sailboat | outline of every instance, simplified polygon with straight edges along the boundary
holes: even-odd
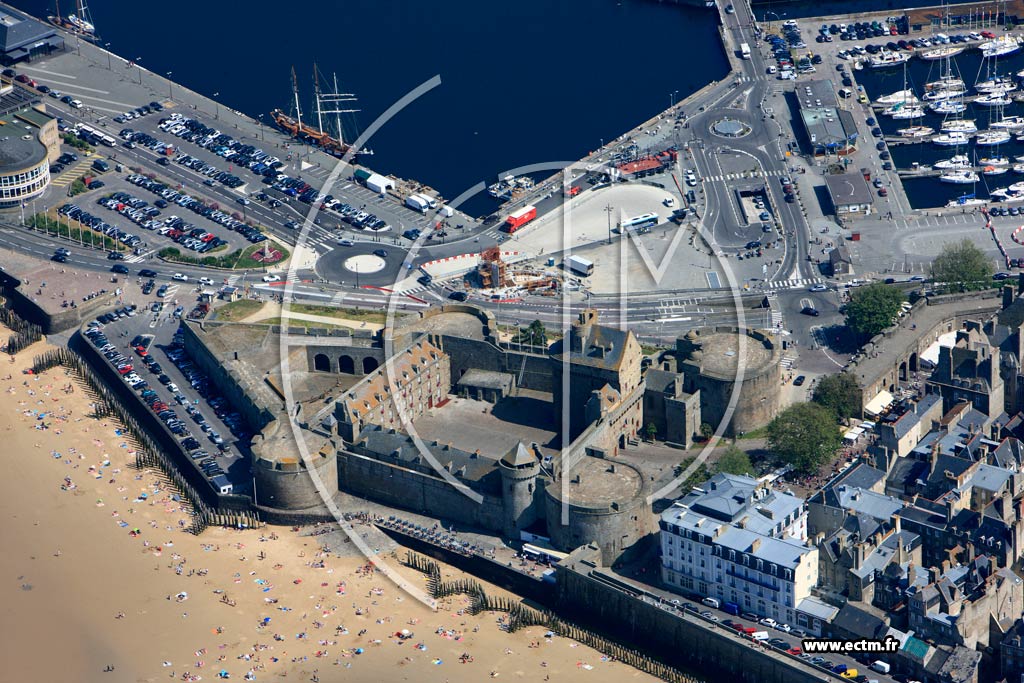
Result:
[[[955,46],[946,46],[933,50],[923,52],[918,55],[922,59],[930,61],[952,57],[958,55],[964,51],[965,47],[953,45]]]
[[[55,3],[55,14],[47,17],[50,23],[58,27],[78,35],[88,40],[97,40],[96,30],[87,6],[86,0],[76,0],[76,13],[62,16],[58,0]]]
[[[973,104],[980,106],[993,107],[999,107],[1006,106],[1012,103],[1012,100],[1002,92],[996,91],[979,96],[973,100]]]
[[[979,133],[975,139],[976,146],[995,146],[1009,142],[1012,136],[1008,131],[1002,130],[990,130]]]
[[[933,143],[939,146],[947,146],[945,147],[964,145],[969,142],[969,138],[967,134],[962,132],[947,132],[939,135],[932,139]]]
[[[911,89],[905,89],[881,96],[875,102],[880,105],[907,104],[916,104],[920,101]]]
[[[292,78],[295,112],[295,117],[287,115],[280,109],[272,110],[271,115],[277,126],[290,135],[318,146],[325,151],[341,158],[352,151],[351,145],[345,142],[342,128],[340,114],[360,111],[355,109],[340,108],[347,102],[355,101],[355,96],[349,93],[323,93],[320,89],[318,73],[314,67],[316,126],[311,125],[303,122],[299,98],[298,81],[293,67]],[[336,118],[336,132],[332,132],[324,129],[324,114],[334,114]],[[368,150],[358,150],[354,154],[365,155],[373,154]],[[337,92],[337,80],[335,75],[334,88]]]
[[[957,114],[965,112],[968,107],[963,103],[961,99],[945,99],[938,102],[935,102],[928,107],[931,111],[938,114]]]
[[[933,169],[944,170],[964,170],[972,168],[972,164],[968,155],[958,154],[948,159],[942,160],[932,165]]]
[[[979,178],[978,174],[972,170],[959,170],[943,173],[939,178],[940,182],[955,184],[973,184],[978,182]]]
[[[941,133],[951,133],[956,132],[969,134],[977,132],[977,127],[973,119],[966,119],[952,118],[942,122],[941,129]]]
[[[961,195],[961,196],[956,199],[950,201],[945,205],[949,208],[959,208],[969,206],[985,205],[988,201],[977,198],[975,193]]]
[[[1001,129],[1008,130],[1012,132],[1019,131],[1024,129],[1024,117],[1018,116],[1004,116],[999,120],[992,123],[990,127],[994,129]]]

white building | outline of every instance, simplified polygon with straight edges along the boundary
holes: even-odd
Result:
[[[810,594],[818,579],[818,549],[806,545],[806,514],[802,499],[776,491],[750,477],[719,473],[662,513],[660,538],[662,554],[662,580],[668,587],[681,592],[717,598],[722,604],[733,603],[743,612],[751,612],[787,623],[796,623],[795,607]]]

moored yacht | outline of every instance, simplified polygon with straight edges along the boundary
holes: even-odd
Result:
[[[953,45],[955,46],[947,46],[936,49],[923,52],[917,55],[923,59],[930,61],[953,57],[963,52],[965,47]]]
[[[933,128],[925,126],[913,126],[897,130],[897,134],[905,138],[918,138],[927,137],[932,135],[936,132]]]
[[[911,89],[905,89],[881,96],[875,101],[879,104],[886,105],[900,104],[904,103],[911,104],[915,104],[920,101]]]
[[[954,132],[969,133],[977,132],[977,127],[973,119],[950,119],[942,123],[941,130],[944,133]]]
[[[888,114],[895,120],[905,120],[909,119],[920,118],[925,115],[925,111],[922,107],[916,106],[911,106],[901,107],[894,105],[893,112]],[[882,113],[888,113],[888,110]]]
[[[931,166],[935,169],[942,170],[963,170],[972,168],[972,163],[967,155],[954,155],[954,157],[936,162]]]
[[[1024,128],[1024,117],[1020,116],[1010,116],[1004,117],[1001,120],[993,122],[990,127],[994,129],[1002,129],[1012,131],[1018,131]]]
[[[981,50],[984,57],[989,58],[997,57],[1013,53],[1020,49],[1021,45],[1017,38],[1011,35],[1007,35],[982,43],[978,46]]]
[[[972,184],[978,182],[979,178],[978,174],[972,170],[957,170],[941,174],[939,178],[940,182],[955,184]]]
[[[947,132],[939,135],[932,139],[933,143],[940,146],[955,146],[967,144],[969,140],[968,135],[962,132]]]
[[[906,62],[910,59],[910,54],[905,52],[893,52],[884,50],[879,53],[868,60],[869,65],[873,68],[882,68],[900,65]]]
[[[932,103],[929,107],[934,113],[943,114],[955,114],[965,112],[967,108],[965,104],[960,100],[948,99]]]
[[[983,95],[981,95],[972,101],[976,105],[989,107],[1004,106],[1010,105],[1013,101],[1002,92],[993,92]]]
[[[979,133],[975,140],[976,146],[991,146],[1003,144],[1010,141],[1012,136],[1008,131],[1002,130],[990,130]]]

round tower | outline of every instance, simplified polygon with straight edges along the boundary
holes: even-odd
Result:
[[[531,525],[537,519],[534,504],[537,479],[540,472],[540,463],[533,453],[521,442],[498,461],[501,476],[504,522],[504,533],[508,538],[518,539],[519,531]]]

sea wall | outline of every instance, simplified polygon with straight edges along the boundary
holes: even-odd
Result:
[[[607,571],[600,563],[600,550],[595,546],[582,546],[556,566],[557,589],[556,608],[558,614],[631,647],[641,648],[670,664],[707,674],[713,680],[743,681],[747,683],[816,683],[844,680],[807,665],[798,658],[769,649],[737,634],[719,623],[710,622],[691,612],[680,610],[650,594],[645,594]]]

